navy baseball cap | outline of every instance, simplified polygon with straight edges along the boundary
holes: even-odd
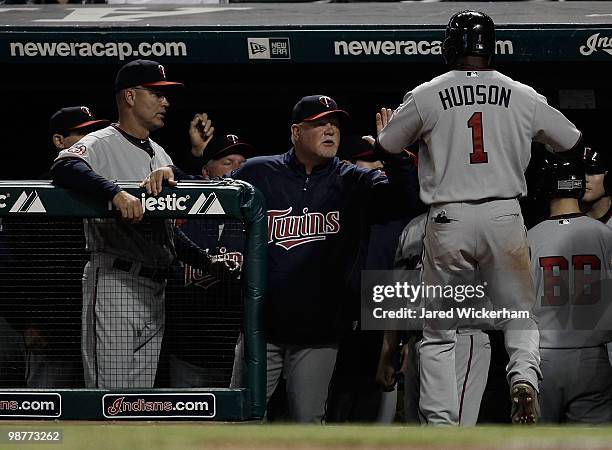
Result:
[[[328,96],[322,95],[313,95],[304,97],[294,106],[291,119],[293,124],[317,120],[321,117],[331,114],[337,114],[341,117],[348,118],[349,114],[345,111],[339,108],[335,100]]]
[[[224,134],[215,132],[213,137],[207,147],[204,154],[204,163],[207,163],[212,160],[217,160],[232,154],[238,154],[248,158],[255,155],[255,151],[254,147],[240,139],[236,134]]]
[[[86,106],[75,106],[62,108],[51,116],[49,124],[50,134],[57,134],[66,135],[71,131],[90,127],[92,128],[99,129],[109,125],[111,121],[100,119],[96,119],[89,108]]]
[[[149,60],[134,60],[124,65],[117,74],[115,82],[115,93],[131,87],[140,86],[159,88],[163,88],[183,86],[183,83],[168,81],[166,78],[166,72],[164,66],[155,61]]]
[[[374,146],[369,143],[359,135],[351,134],[344,136],[342,136],[339,147],[337,156],[341,159],[351,161],[355,161],[359,160],[373,162],[381,159],[374,153]]]

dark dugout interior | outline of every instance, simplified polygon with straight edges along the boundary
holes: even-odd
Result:
[[[186,87],[172,96],[170,111],[164,128],[153,133],[152,137],[166,149],[177,165],[192,173],[199,172],[201,162],[190,156],[188,130],[190,121],[196,112],[208,112],[217,131],[233,132],[254,145],[261,155],[283,153],[290,147],[289,122],[292,107],[301,96],[321,93],[332,97],[352,115],[348,133],[375,134],[374,114],[383,106],[397,108],[406,90],[447,70],[441,63],[362,63],[306,64],[287,63],[211,64],[165,64],[169,79],[184,82]],[[116,119],[113,85],[115,75],[121,64],[36,64],[4,65],[2,69],[5,94],[3,123],[5,162],[1,167],[0,179],[33,179],[48,171],[54,156],[47,120],[55,111],[64,106],[89,105],[98,118]],[[612,68],[612,62],[566,63],[500,63],[496,67],[503,73],[534,88],[547,97],[550,104],[562,110],[582,131],[586,143],[608,152],[606,124],[609,119],[612,100],[609,76]],[[542,220],[542,207],[533,202],[524,202],[527,225]],[[562,91],[569,91],[574,100],[568,108],[561,108]]]

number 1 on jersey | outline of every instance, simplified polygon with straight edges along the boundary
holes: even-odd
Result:
[[[472,144],[473,150],[470,154],[470,163],[475,164],[488,163],[488,155],[484,148],[483,136],[482,119],[482,112],[475,112],[467,122],[468,128],[472,129]]]

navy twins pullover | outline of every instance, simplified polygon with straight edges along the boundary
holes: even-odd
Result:
[[[266,339],[271,342],[287,344],[313,345],[337,342],[350,323],[351,311],[359,301],[359,293],[350,288],[350,280],[354,272],[361,269],[360,241],[369,231],[369,225],[408,215],[418,203],[418,182],[415,168],[409,158],[395,159],[386,166],[386,175],[378,170],[367,170],[342,162],[336,156],[323,166],[316,167],[309,176],[292,149],[285,154],[252,158],[232,173],[231,177],[249,182],[262,192],[266,200],[268,215],[268,280],[265,313]]]

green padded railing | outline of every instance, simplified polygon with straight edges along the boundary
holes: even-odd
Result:
[[[243,267],[244,291],[244,325],[247,378],[246,395],[244,389],[228,390],[220,397],[232,400],[225,402],[232,411],[222,411],[223,401],[219,405],[215,419],[222,420],[258,419],[264,417],[266,398],[266,351],[263,330],[263,305],[266,290],[267,228],[266,208],[263,196],[250,184],[236,180],[226,179],[218,181],[208,181],[179,183],[176,188],[165,188],[159,196],[149,196],[136,182],[118,182],[125,190],[141,199],[145,212],[145,216],[163,219],[176,218],[232,218],[243,220],[246,225],[246,253]],[[94,218],[117,217],[117,213],[107,201],[54,186],[48,181],[29,181],[0,181],[0,217],[73,217]],[[69,395],[64,390],[52,390],[66,396],[65,406],[79,403],[74,400],[79,391],[70,391]],[[99,405],[100,391],[83,390],[83,400],[92,399]],[[83,418],[101,418],[103,414],[97,414],[90,408]],[[251,406],[245,408],[236,404],[246,397]],[[78,418],[78,414],[67,412],[61,418]],[[14,392],[29,392],[21,389]]]

